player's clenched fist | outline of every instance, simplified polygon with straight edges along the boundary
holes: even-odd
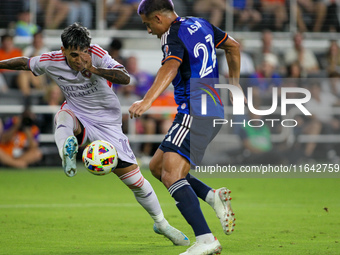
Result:
[[[90,54],[84,52],[83,51],[80,55],[81,60],[84,67],[84,69],[85,69],[89,70],[92,66],[92,59],[90,55]]]
[[[134,102],[130,108],[129,109],[130,117],[131,119],[135,117],[135,118],[139,117],[146,111],[151,107],[151,103],[146,102],[148,101],[143,100],[139,100],[139,101]]]

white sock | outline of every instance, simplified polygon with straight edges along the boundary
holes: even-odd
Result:
[[[214,242],[215,240],[215,238],[213,234],[211,233],[206,233],[208,234],[204,234],[202,235],[196,236],[196,242],[200,243],[204,243],[208,244]]]
[[[154,220],[157,226],[162,227],[168,224],[165,219],[157,197],[151,185],[143,176],[140,171],[139,167],[134,170],[127,173],[119,177],[133,192],[137,201],[138,201]]]
[[[60,110],[57,114],[55,119],[56,123],[56,127],[54,135],[56,144],[59,152],[60,157],[63,158],[63,147],[64,143],[67,138],[68,137],[73,135],[75,130],[77,129],[77,123],[76,118],[72,111],[68,110]]]
[[[161,214],[157,216],[150,216],[154,219],[157,229],[158,229],[162,231],[164,231],[167,227],[169,225],[168,221],[164,218],[163,212],[161,212]]]
[[[215,190],[210,190],[207,195],[205,199],[206,202],[212,207],[214,206],[214,202]]]

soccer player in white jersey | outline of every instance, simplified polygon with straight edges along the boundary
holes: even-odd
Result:
[[[119,101],[112,89],[112,83],[128,84],[130,79],[129,75],[123,66],[116,61],[103,49],[99,45],[91,44],[91,38],[88,29],[76,23],[65,28],[61,36],[62,46],[60,51],[49,52],[33,58],[21,57],[0,61],[0,69],[23,70],[31,71],[35,75],[46,74],[57,83],[63,92],[66,100],[57,113],[55,117],[56,128],[55,133],[55,139],[66,175],[72,177],[76,175],[76,155],[78,151],[78,145],[83,145],[96,140],[105,140],[113,144],[118,151],[119,161],[114,173],[131,189],[138,201],[154,220],[154,231],[167,237],[176,245],[189,245],[190,241],[183,233],[170,225],[165,218],[156,195],[150,183],[143,177],[137,164],[136,159],[129,145],[127,137],[122,133],[121,122],[121,109]]]

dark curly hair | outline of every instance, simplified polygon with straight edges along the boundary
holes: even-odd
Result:
[[[91,38],[89,30],[85,27],[83,26],[79,23],[75,23],[71,25],[67,27],[66,27],[61,35],[62,44],[65,49],[74,48],[80,48],[81,50],[89,47],[91,42]]]

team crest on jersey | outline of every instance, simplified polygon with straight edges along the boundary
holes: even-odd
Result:
[[[169,46],[168,45],[164,45],[163,52],[164,52],[164,56],[165,58],[171,55],[171,52],[169,50]]]
[[[85,69],[81,71],[82,75],[87,78],[91,78],[92,74],[92,73]]]

